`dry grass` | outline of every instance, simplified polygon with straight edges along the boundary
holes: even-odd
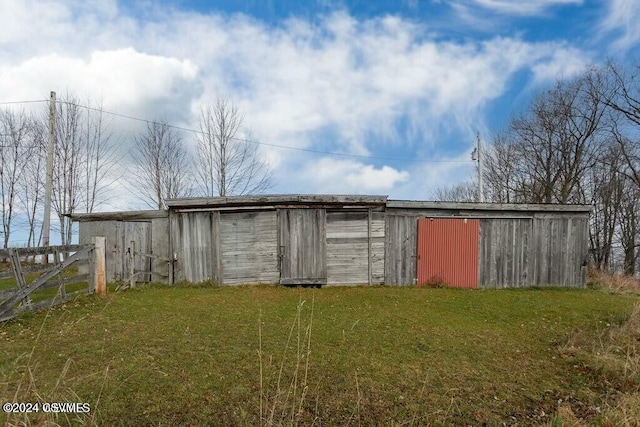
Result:
[[[589,268],[587,275],[587,280],[589,285],[595,287],[601,287],[609,290],[615,293],[633,293],[640,294],[640,279],[628,275],[607,273],[594,268]]]
[[[112,293],[106,298],[90,297],[0,325],[0,400],[89,401],[92,410],[89,418],[13,417],[6,421],[14,425],[262,425],[538,425],[550,422],[561,398],[564,405],[559,414],[568,420],[571,411],[577,420],[593,420],[609,411],[602,398],[608,386],[597,378],[595,366],[588,381],[583,380],[579,351],[558,353],[558,345],[579,328],[585,330],[584,340],[605,336],[606,324],[622,326],[638,299],[629,295],[616,295],[595,290],[530,290],[478,291],[447,289],[374,287],[308,289],[272,287],[169,287],[163,286]],[[629,402],[620,416],[632,415],[632,406]]]
[[[577,330],[570,334],[566,344],[560,348],[560,355],[585,375],[588,387],[593,391],[572,401],[559,405],[555,425],[562,426],[580,426],[592,424],[607,426],[640,426],[640,305],[637,305],[630,316],[621,323],[611,322],[604,323],[595,331]],[[628,292],[628,285],[633,281],[614,278],[605,283],[615,283],[615,291],[620,292],[622,282],[626,284],[624,292]]]

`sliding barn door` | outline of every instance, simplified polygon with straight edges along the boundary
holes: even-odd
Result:
[[[324,209],[280,209],[278,213],[278,223],[280,278],[280,284],[312,284],[319,285],[327,283],[326,251],[325,225],[326,221],[326,214]]]

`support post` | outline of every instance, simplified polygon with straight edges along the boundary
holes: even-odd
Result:
[[[106,295],[107,291],[106,286],[106,237],[96,236],[94,239],[94,259],[93,263],[94,269],[93,276],[94,284],[93,284],[95,291],[98,295]]]
[[[372,225],[372,211],[369,207],[368,212],[367,222],[368,220],[367,229],[368,255],[368,285],[372,285],[372,229],[371,231]]]
[[[53,172],[54,149],[55,133],[55,121],[56,99],[56,92],[52,91],[50,93],[49,129],[46,172],[46,181],[44,207],[43,230],[43,246],[50,246],[50,223],[52,190]],[[48,264],[48,254],[44,254],[42,262],[44,264]]]
[[[485,203],[483,188],[482,170],[483,168],[483,156],[481,148],[481,141],[479,131],[477,134],[477,144],[478,166],[478,183],[479,203]]]

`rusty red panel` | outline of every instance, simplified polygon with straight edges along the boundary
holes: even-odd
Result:
[[[479,219],[420,218],[418,219],[417,278],[417,285],[432,285],[445,284],[452,287],[471,288],[477,288],[478,284],[479,234]]]

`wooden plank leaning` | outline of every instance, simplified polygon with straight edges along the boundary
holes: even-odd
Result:
[[[8,248],[8,251],[12,266],[15,278],[19,289],[24,289],[27,287],[20,261],[18,251],[14,248]],[[28,294],[24,298],[24,302],[25,306],[28,306],[32,303]]]

